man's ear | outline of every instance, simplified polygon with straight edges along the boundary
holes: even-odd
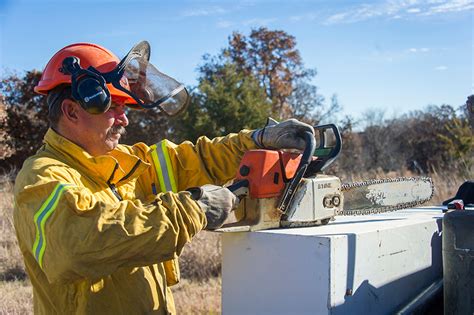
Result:
[[[69,121],[74,123],[78,121],[79,117],[79,111],[81,110],[80,106],[81,105],[76,102],[70,99],[64,99],[61,105],[61,110],[63,114],[64,118],[65,118]]]

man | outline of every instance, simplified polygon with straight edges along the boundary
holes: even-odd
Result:
[[[141,142],[131,146],[119,145],[120,138],[128,124],[125,107],[157,107],[171,115],[183,110],[184,89],[169,77],[152,77],[148,44],[140,43],[121,61],[108,50],[98,45],[80,43],[65,47],[55,54],[49,62],[35,91],[48,95],[50,127],[44,138],[44,144],[35,155],[26,160],[15,182],[15,204],[14,219],[18,240],[33,287],[35,314],[158,314],[175,313],[174,302],[169,287],[179,282],[178,257],[186,243],[200,230],[219,228],[236,204],[236,197],[223,185],[234,177],[240,159],[245,151],[259,147],[303,149],[304,144],[299,135],[302,131],[313,131],[311,126],[291,120],[253,131],[246,130],[211,140],[202,137],[194,144],[187,142],[178,145],[164,140],[150,147]],[[185,189],[198,187],[192,194]],[[136,64],[129,61],[138,58]]]

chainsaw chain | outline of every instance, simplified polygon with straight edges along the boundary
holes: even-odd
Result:
[[[430,197],[425,199],[421,199],[417,201],[402,203],[396,205],[390,206],[369,206],[353,210],[349,209],[344,209],[337,215],[364,215],[381,213],[390,212],[406,208],[411,208],[418,205],[422,204],[429,200],[433,197],[434,190],[432,190]],[[429,183],[433,188],[433,183],[431,178],[427,177],[400,177],[396,178],[373,179],[360,182],[346,183],[342,184],[341,189],[342,192],[349,191],[354,188],[369,186],[374,184],[378,184],[398,182],[419,181],[421,180]]]

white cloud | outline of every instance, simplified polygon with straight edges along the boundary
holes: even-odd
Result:
[[[452,1],[448,1],[445,3],[441,4],[430,7],[428,9],[423,15],[430,15],[448,13],[466,11],[473,10],[474,8],[474,1],[470,0],[450,0]]]
[[[428,0],[427,3],[430,4],[435,4],[442,3],[446,2],[446,0]]]
[[[400,10],[400,5],[404,7],[406,4],[399,4],[396,2],[386,2],[388,3],[376,4],[363,4],[344,12],[339,12],[334,14],[330,16],[325,20],[325,24],[352,23],[370,19],[383,16],[396,16]]]
[[[434,70],[439,71],[444,71],[448,69],[449,68],[443,65],[441,65],[434,68],[436,69]]]
[[[341,23],[346,21],[346,17],[347,17],[351,14],[349,13],[340,13],[332,15],[326,19],[325,24],[334,24]]]
[[[387,18],[396,19],[415,15],[422,16],[440,14],[444,14],[469,11],[474,9],[474,0],[388,0],[362,4],[350,7],[342,11],[333,13],[324,19],[324,24],[354,23],[375,18]]]

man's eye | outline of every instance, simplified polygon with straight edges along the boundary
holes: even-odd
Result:
[[[114,103],[113,102],[109,108],[109,111],[114,111],[118,109],[118,108],[122,106],[119,105]]]

